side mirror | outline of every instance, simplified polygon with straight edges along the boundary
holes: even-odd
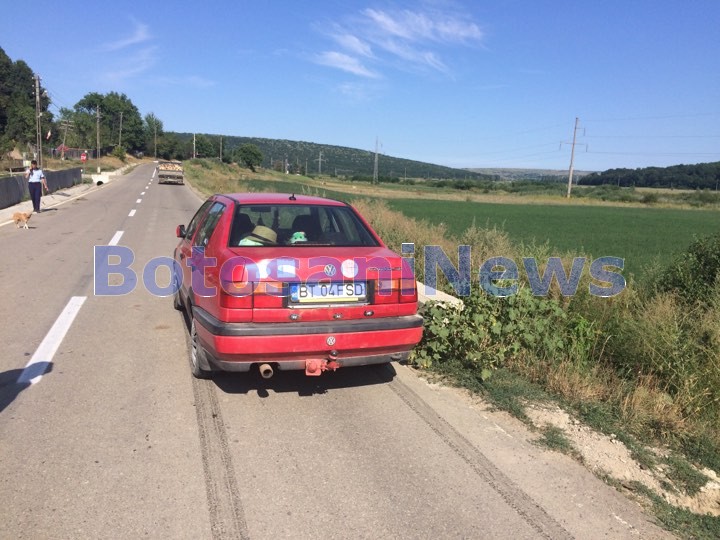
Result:
[[[177,226],[176,231],[176,236],[179,238],[185,238],[186,236],[186,231],[185,226],[181,224]]]

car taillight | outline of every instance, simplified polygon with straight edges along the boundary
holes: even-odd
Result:
[[[242,295],[238,295],[230,294],[224,290],[221,290],[219,294],[220,296],[220,306],[224,308],[235,309],[252,309],[253,305],[253,298],[252,294]]]
[[[220,303],[221,307],[236,309],[263,308],[274,308],[283,306],[283,299],[287,294],[285,286],[282,282],[246,282],[230,283],[226,282],[221,292]]]
[[[255,287],[253,295],[254,297],[254,308],[278,308],[283,306],[284,298],[287,294],[287,290],[285,284],[281,282],[270,281],[255,283]]]
[[[417,302],[418,297],[417,294],[416,282],[414,278],[402,278],[398,279],[379,279],[375,282],[374,303],[378,304],[399,303],[408,303]]]
[[[417,287],[416,281],[413,277],[409,278],[400,278],[400,302],[403,303],[417,302],[418,298]]]
[[[399,279],[379,279],[375,282],[374,301],[375,304],[387,304],[398,303],[399,299]]]
[[[220,306],[225,308],[234,309],[251,309],[253,306],[253,283],[246,281],[246,276],[245,267],[241,265],[237,265],[232,268],[228,275],[221,277]]]

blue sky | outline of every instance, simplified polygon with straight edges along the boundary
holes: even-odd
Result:
[[[568,169],[575,117],[580,118],[574,168],[584,171],[720,161],[720,3],[716,0],[557,0],[298,1],[118,2],[65,2],[34,1],[20,10],[4,9],[0,45],[13,60],[22,59],[39,73],[53,100],[53,107],[71,107],[89,92],[124,92],[144,115],[153,111],[163,122],[166,130],[308,141],[374,150],[377,139],[383,154],[456,167],[518,167]]]

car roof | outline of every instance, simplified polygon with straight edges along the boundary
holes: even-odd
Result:
[[[217,195],[229,198],[240,204],[286,204],[309,205],[344,206],[348,205],[343,202],[331,199],[320,197],[296,194],[280,193],[254,193],[242,193],[220,194]]]

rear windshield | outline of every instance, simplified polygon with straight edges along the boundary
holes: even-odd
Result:
[[[379,245],[373,236],[349,206],[296,205],[236,205],[228,246],[276,246],[280,245],[297,247],[322,245],[333,246],[353,246],[374,247]]]

